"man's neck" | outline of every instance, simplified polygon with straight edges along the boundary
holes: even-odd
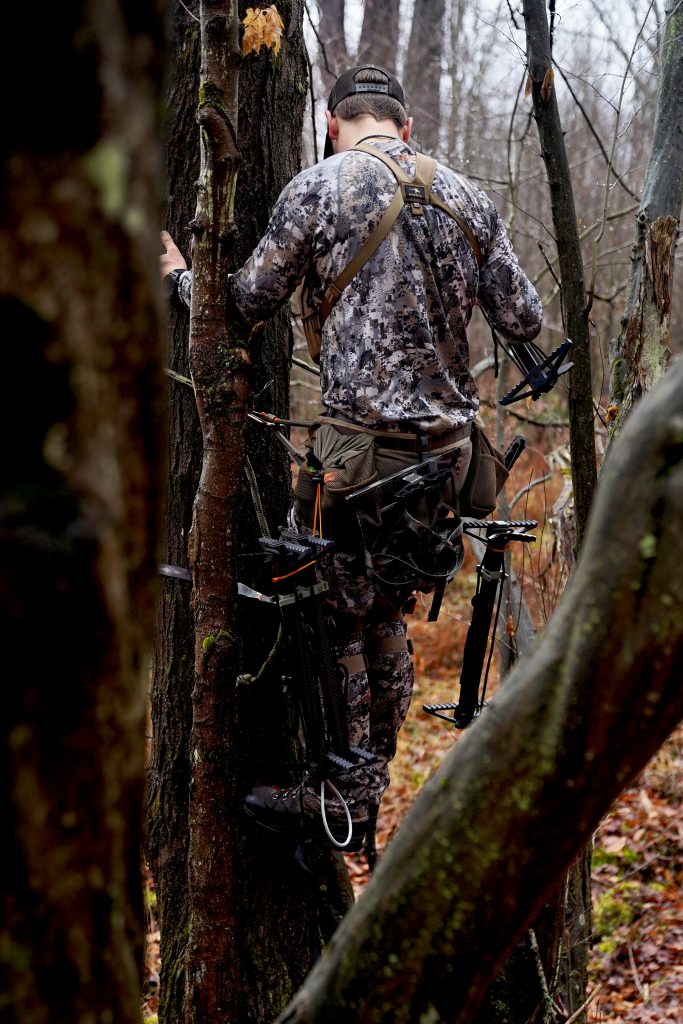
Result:
[[[337,148],[338,153],[352,148],[362,139],[370,140],[376,137],[388,136],[399,140],[401,136],[396,124],[391,120],[378,121],[373,118],[362,118],[347,122],[343,126],[340,132],[340,139]]]

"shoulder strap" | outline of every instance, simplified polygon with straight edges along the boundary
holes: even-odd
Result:
[[[399,187],[391,202],[374,230],[360,247],[353,258],[333,283],[328,286],[319,309],[320,327],[324,323],[331,310],[340,297],[342,292],[365,264],[372,256],[389,232],[402,208],[404,202],[403,195]]]
[[[449,215],[457,224],[465,236],[474,254],[477,265],[481,267],[482,259],[481,249],[477,238],[470,226],[460,213],[446,203],[431,190],[436,170],[436,160],[423,154],[417,154],[416,167],[416,176],[415,181],[425,187],[427,202]]]
[[[398,182],[398,187],[390,204],[374,230],[360,247],[353,258],[332,284],[328,286],[318,311],[320,329],[345,288],[372,256],[386,237],[397,218],[404,204],[408,204],[413,215],[423,215],[423,205],[427,203],[440,209],[453,219],[465,236],[473,252],[478,267],[482,261],[480,246],[474,233],[462,216],[431,191],[437,165],[434,159],[423,154],[417,153],[415,178],[411,179],[396,163],[393,159],[376,148],[360,142],[354,149],[368,154],[380,160],[392,173]]]

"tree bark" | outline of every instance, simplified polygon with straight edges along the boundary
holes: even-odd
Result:
[[[396,74],[399,20],[399,0],[366,0],[360,41],[356,60],[358,64],[373,63]]]
[[[345,0],[318,0],[320,19],[318,27],[318,37],[323,50],[321,65],[321,71],[325,87],[329,90],[338,76],[348,67],[350,62],[347,47],[344,23],[345,17]]]
[[[5,339],[4,370],[20,405],[3,401],[1,429],[7,442],[0,488],[0,601],[5,651],[14,664],[0,695],[0,802],[5,838],[0,900],[0,1018],[5,1022],[139,1022],[144,922],[140,870],[148,660],[153,621],[162,448],[158,428],[163,407],[160,368],[160,293],[157,267],[158,151],[155,141],[159,115],[157,55],[164,49],[158,5],[110,3],[47,7],[31,25],[20,102],[8,104],[0,146],[0,318]],[[25,11],[7,9],[3,28],[16,48],[27,35]],[[3,79],[6,96],[13,84]]]
[[[627,302],[619,336],[613,340],[610,353],[611,371],[609,409],[611,438],[619,430],[634,404],[664,373],[670,356],[671,322],[671,300],[676,249],[683,196],[683,29],[683,12],[671,3],[666,11],[667,18],[657,88],[657,102],[653,139],[639,211],[636,218],[636,237],[632,253]]]
[[[567,335],[573,342],[572,355],[574,366],[570,376],[569,408],[571,457],[576,526],[576,547],[580,549],[597,478],[589,330],[581,248],[568,161],[554,86],[549,31],[544,0],[525,0],[523,7],[527,44],[527,62],[532,91],[534,115],[536,121],[548,178],[553,222],[560,269],[562,301]]]
[[[236,1019],[241,987],[240,980],[228,966],[235,950],[236,926],[233,865],[235,794],[227,791],[225,773],[230,737],[236,734],[235,703],[231,698],[232,667],[241,659],[232,597],[236,584],[235,523],[240,495],[240,476],[244,462],[245,415],[249,398],[246,365],[239,352],[238,340],[225,323],[225,279],[232,255],[231,237],[238,161],[237,126],[240,51],[238,6],[228,0],[202,0],[200,7],[200,79],[197,118],[200,130],[200,173],[196,214],[191,226],[194,235],[192,303],[190,313],[190,363],[203,439],[203,461],[189,541],[189,562],[193,579],[192,606],[195,622],[195,670],[190,741],[189,840],[188,863],[189,938],[185,951],[185,1021]]]
[[[491,707],[470,727],[423,790],[373,876],[362,899],[344,920],[325,956],[280,1020],[280,1024],[308,1021],[411,1022],[433,1020],[463,1024],[470,1021],[493,975],[560,881],[621,789],[633,779],[683,716],[679,669],[683,650],[683,579],[670,568],[683,558],[680,510],[683,505],[683,363],[678,363],[632,415],[605,465],[576,571],[538,648],[526,663],[517,667]]]
[[[415,0],[409,43],[405,61],[404,86],[410,112],[415,118],[414,135],[416,140],[425,151],[438,157],[439,151],[439,135],[441,127],[441,104],[440,100],[441,68],[444,34],[445,0]]]
[[[147,789],[148,860],[154,877],[160,928],[160,970],[159,1017],[163,1024],[181,1021],[184,996],[184,959],[189,915],[187,883],[188,835],[188,790],[190,771],[191,696],[194,677],[194,622],[190,605],[191,583],[176,577],[163,577],[157,611],[156,640],[151,698],[152,740]],[[199,147],[196,114],[199,61],[199,24],[180,4],[174,9],[167,62],[172,79],[167,89],[167,108],[171,115],[165,140],[168,194],[165,225],[183,253],[190,252],[190,226],[196,201],[195,183],[199,175]],[[187,540],[192,522],[192,507],[201,468],[201,434],[193,388],[172,377],[169,382],[165,532],[162,553],[163,563],[188,568]],[[184,379],[189,378],[188,345],[189,314],[185,306],[176,302],[169,307],[168,351],[165,365]]]

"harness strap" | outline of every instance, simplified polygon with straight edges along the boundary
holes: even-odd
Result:
[[[353,148],[367,153],[381,160],[395,176],[404,196],[404,201],[408,204],[415,215],[423,215],[423,205],[428,204],[434,206],[446,213],[454,220],[465,236],[473,252],[478,266],[482,263],[481,249],[477,238],[462,214],[448,204],[432,191],[433,183],[438,163],[433,158],[421,153],[416,154],[416,170],[414,179],[410,179],[400,167],[388,156],[374,147],[362,143]]]
[[[373,651],[379,653],[397,653],[406,651],[412,654],[413,650],[412,641],[404,636],[374,636],[370,642]]]
[[[337,660],[337,664],[343,666],[350,676],[357,673],[365,672],[367,667],[364,656],[361,652],[360,654],[352,655]]]
[[[379,159],[391,172],[397,180],[398,188],[391,202],[374,230],[360,247],[353,258],[336,279],[328,287],[318,310],[319,327],[321,328],[346,287],[372,256],[390,231],[404,205],[408,206],[414,216],[424,216],[424,205],[431,205],[443,211],[454,220],[464,235],[473,252],[477,265],[481,267],[482,259],[481,250],[476,236],[463,216],[439,197],[432,190],[437,165],[434,159],[423,154],[417,154],[415,176],[412,180],[391,158],[376,148],[361,142],[354,149]]]
[[[354,257],[337,278],[327,289],[319,309],[320,327],[324,323],[331,310],[340,297],[342,292],[363,266],[367,263],[389,232],[397,218],[404,204],[402,191],[398,188],[391,202],[375,229],[360,247]]]

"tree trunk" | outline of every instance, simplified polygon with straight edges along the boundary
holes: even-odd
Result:
[[[514,670],[494,704],[469,728],[422,791],[359,901],[343,922],[325,956],[279,1022],[413,1022],[428,1020],[465,1024],[471,1020],[495,972],[563,877],[622,788],[630,783],[683,716],[679,661],[683,655],[683,578],[669,570],[683,558],[680,510],[683,505],[683,363],[677,363],[631,416],[604,467],[589,526],[572,581],[533,656]],[[614,508],[629,509],[629,515],[615,516]]]
[[[329,90],[338,76],[348,67],[350,62],[347,48],[344,21],[345,17],[345,5],[344,0],[318,0],[318,5],[320,12],[320,18],[318,28],[318,37],[322,50],[321,71],[325,88]]]
[[[569,401],[570,448],[577,551],[581,548],[597,479],[589,324],[583,273],[583,262],[569,166],[554,85],[550,36],[545,3],[541,0],[525,0],[523,7],[527,45],[527,58],[534,112],[547,173],[560,274],[563,317],[568,337],[573,341],[572,356],[574,368],[570,376]],[[560,977],[582,978],[585,992],[589,938],[590,902],[568,927],[575,932],[575,920],[583,920],[586,925],[582,940],[573,951],[562,948],[563,957],[573,956],[572,969],[567,969]],[[566,884],[577,894],[590,891],[590,858],[582,855],[581,866],[573,864]],[[561,946],[559,933],[554,951],[547,950],[546,960],[554,967]],[[576,985],[571,993],[564,991],[565,1000],[576,1002]],[[586,875],[580,884],[573,877],[578,870]],[[565,901],[565,885],[554,898]],[[584,955],[583,966],[578,960],[581,950]]]
[[[658,81],[654,134],[637,221],[636,237],[632,253],[627,303],[619,336],[613,341],[610,352],[611,370],[609,411],[611,438],[619,430],[634,403],[664,374],[670,355],[671,314],[670,310],[676,249],[683,196],[683,21],[683,11],[671,3],[666,12],[667,20]]]
[[[153,739],[148,774],[147,809],[149,862],[155,881],[160,928],[160,953],[161,961],[159,1018],[165,1024],[181,1021],[184,992],[184,960],[189,914],[187,885],[189,749],[192,715],[191,696],[194,677],[194,623],[190,605],[191,585],[187,580],[165,575],[161,581],[161,599],[158,605],[151,705]],[[199,174],[199,150],[196,111],[199,62],[199,25],[180,4],[174,11],[169,63],[173,76],[166,101],[171,120],[166,141],[168,197],[166,226],[183,252],[190,252],[190,225],[196,200],[195,184]],[[172,566],[188,567],[187,541],[192,519],[192,505],[197,489],[201,464],[201,436],[193,388],[172,377],[169,384],[168,441],[165,536],[161,561]],[[172,303],[166,365],[177,375],[189,379],[188,346],[189,313],[184,305]]]
[[[559,262],[564,316],[567,334],[573,342],[572,356],[574,368],[570,376],[569,410],[573,488],[576,514],[577,550],[581,545],[597,479],[589,331],[581,249],[569,167],[554,86],[549,31],[544,0],[525,0],[523,7],[527,44],[527,57],[535,117],[548,178],[553,222]]]
[[[397,65],[399,18],[399,0],[366,0],[360,41],[356,60],[357,64],[373,63],[395,74]]]
[[[1,430],[7,443],[0,490],[1,602],[5,651],[14,664],[0,695],[2,746],[0,799],[5,838],[0,903],[0,1018],[4,1022],[139,1022],[144,923],[140,872],[147,676],[155,594],[159,491],[163,459],[158,427],[162,410],[157,209],[158,151],[154,142],[159,114],[157,57],[163,46],[158,7],[153,2],[124,6],[111,2],[46,7],[31,24],[20,102],[7,105],[0,148],[0,318],[6,339],[4,370],[21,406],[3,401]],[[18,47],[27,32],[25,12],[12,8],[4,12],[5,37]],[[6,96],[17,84],[2,80]]]
[[[189,561],[193,580],[192,605],[195,621],[195,670],[190,741],[189,842],[188,872],[189,934],[185,954],[185,1021],[236,1019],[242,982],[229,967],[235,951],[236,921],[233,868],[236,796],[225,777],[230,737],[236,734],[233,667],[241,658],[232,600],[236,584],[235,530],[244,455],[245,413],[249,399],[246,366],[239,353],[238,342],[225,320],[225,281],[230,260],[238,157],[237,123],[240,50],[238,8],[227,0],[200,0],[201,66],[197,118],[200,129],[200,173],[196,214],[194,220],[193,287],[190,317],[190,363],[203,439],[203,462],[189,542]]]
[[[441,117],[440,86],[444,33],[445,0],[415,0],[409,43],[405,61],[404,86],[410,113],[415,116],[414,137],[423,150],[434,155],[439,156]]]
[[[245,445],[262,488],[271,531],[284,522],[290,491],[288,460],[269,432],[256,427],[248,438],[245,433],[247,398],[244,385],[230,378],[242,368],[231,355],[245,334],[224,322],[224,284],[227,265],[238,266],[250,252],[266,226],[271,204],[299,168],[300,133],[306,92],[301,0],[292,4],[281,55],[276,59],[265,51],[240,62],[239,135],[240,166],[234,202],[235,231],[219,219],[230,199],[214,199],[215,219],[199,210],[192,226],[199,239],[193,262],[193,345],[198,337],[205,361],[197,367],[197,350],[193,350],[195,388],[204,414],[205,462],[193,532],[198,530],[200,543],[193,565],[194,589],[202,588],[197,605],[198,666],[189,657],[188,584],[175,578],[164,578],[165,599],[160,613],[164,629],[155,673],[155,745],[150,774],[151,846],[154,851],[162,919],[162,987],[160,1012],[163,1021],[193,1020],[220,1007],[235,1020],[270,1021],[292,995],[309,970],[320,929],[329,938],[352,898],[342,858],[319,854],[308,877],[295,862],[290,845],[257,829],[245,830],[242,795],[264,774],[282,773],[284,759],[292,752],[279,678],[274,672],[248,687],[237,682],[241,664],[255,674],[273,643],[268,621],[236,601],[234,584],[243,578],[260,529],[245,480]],[[179,19],[178,75],[172,101],[175,119],[169,150],[172,233],[181,242],[190,217],[188,186],[198,177],[187,166],[187,142],[196,134],[187,114],[196,115],[196,24]],[[193,430],[197,415],[186,407],[191,389],[172,379],[171,442],[174,475],[170,485],[167,561],[187,566],[188,492],[197,469]],[[249,385],[258,395],[258,407],[285,417],[290,340],[286,312],[269,323],[252,347]],[[173,308],[172,369],[187,376],[183,353],[187,318]],[[207,85],[208,65],[204,65],[199,112],[218,94]],[[217,258],[214,248],[203,258],[201,249],[216,233],[223,239]],[[205,309],[218,335],[200,334]],[[208,515],[201,508],[208,487],[211,494]],[[205,138],[205,168],[214,158]],[[230,390],[244,389],[242,402]]]

